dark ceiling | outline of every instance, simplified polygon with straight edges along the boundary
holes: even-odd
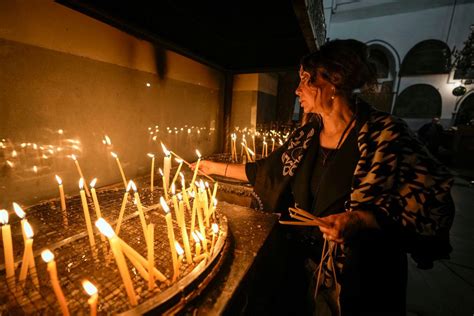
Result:
[[[214,0],[192,1],[166,0],[120,0],[116,1],[70,0],[56,0],[60,3],[136,36],[153,42],[184,55],[219,69],[238,73],[251,72],[278,71],[297,67],[300,57],[309,52],[299,21],[296,16],[292,0],[244,0],[236,1]]]

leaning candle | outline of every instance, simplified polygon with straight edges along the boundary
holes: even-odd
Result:
[[[194,232],[191,233],[193,238],[195,242],[195,257],[199,256],[201,253],[201,247],[200,240],[196,232],[192,231]]]
[[[66,210],[66,206],[65,199],[64,190],[62,182],[62,179],[57,175],[55,176],[59,186],[60,199],[61,203],[61,210],[64,211]]]
[[[196,230],[196,234],[203,245],[203,247],[206,243],[207,245],[207,241],[206,239],[201,232],[197,231]],[[206,246],[205,248],[204,246],[204,251],[207,252]]]
[[[171,156],[170,151],[167,150],[167,149],[162,142],[161,144],[162,148],[165,155],[164,157],[163,164],[164,175],[166,182],[167,185],[171,184],[170,183],[170,179],[171,161]],[[170,190],[169,189],[168,185],[166,188],[163,189],[168,190]]]
[[[196,153],[198,157],[197,164],[196,162],[194,173],[191,181],[191,185],[194,185],[199,168],[199,164],[201,159],[201,155],[199,151],[196,148]]]
[[[212,237],[210,251],[210,253],[211,257],[214,251],[215,243],[216,234],[217,235],[219,231],[218,225],[215,223],[213,223],[212,226]]]
[[[92,197],[94,205],[94,207],[97,219],[102,217],[101,214],[100,206],[98,200],[97,193],[96,195],[95,185],[97,181],[97,178],[94,178],[91,182],[90,184]],[[102,241],[105,241],[105,238],[102,234],[101,237]]]
[[[84,177],[78,161],[75,155],[73,154],[72,153],[71,158],[75,164],[80,177],[81,178],[85,179]],[[85,187],[86,194],[89,198],[90,197],[90,193],[87,187]]]
[[[147,228],[149,229],[147,230],[148,236],[147,252],[148,266],[149,276],[148,285],[149,289],[153,289],[155,286],[154,278],[154,274],[152,272],[154,269],[154,224],[149,224]]]
[[[179,210],[177,198],[175,190],[175,186],[174,183],[171,187],[171,188],[173,207],[175,211],[176,217],[177,222],[179,227],[183,226],[182,225],[181,215]]]
[[[178,194],[179,202],[179,206],[180,214],[182,222],[181,227],[181,233],[183,241],[186,257],[187,263],[190,264],[192,263],[192,258],[190,249],[189,240],[186,228],[184,214],[184,206],[183,201],[180,194],[179,196]]]
[[[8,223],[9,216],[8,211],[4,210],[0,210],[0,221],[2,224],[2,236],[4,253],[5,263],[6,276],[9,287],[12,284],[14,289],[15,281],[15,274],[13,250],[11,231],[10,225]]]
[[[124,185],[125,189],[127,186],[127,181],[122,167],[118,156],[116,153],[112,152],[111,153],[111,154],[115,159],[121,175]]]
[[[16,214],[21,220],[21,225],[23,238],[24,242],[26,241],[26,237],[25,230],[24,226],[27,221],[25,218],[26,214],[20,206],[15,202],[13,202],[13,208]]]
[[[184,201],[185,202],[188,209],[190,210],[191,208],[187,192],[184,176],[182,172],[180,172],[181,181],[182,193]]]
[[[175,268],[175,274],[178,278],[179,274],[179,268],[180,268],[183,257],[184,252],[180,244],[176,241],[175,242],[175,246],[176,252],[178,256],[178,263]]]
[[[20,282],[24,282],[26,278],[28,270],[29,270],[35,284],[39,289],[39,283],[37,277],[34,259],[33,250],[33,238],[34,234],[30,225],[27,221],[24,223],[24,227],[26,239],[24,247],[24,252],[22,260],[22,263],[20,271],[19,280]]]
[[[82,177],[79,182],[80,193],[83,210],[89,239],[90,245],[92,250],[94,250],[95,243],[95,239],[93,233],[92,227],[89,210],[87,201],[86,196],[84,190],[84,180]]]
[[[145,242],[149,243],[148,242],[147,237],[147,226],[143,210],[140,198],[138,193],[137,188],[134,182],[132,181],[131,180],[131,184],[133,191],[134,189],[134,196],[138,211],[140,220],[142,227],[143,233],[145,238]]]
[[[125,209],[127,204],[129,192],[131,188],[132,184],[132,181],[130,181],[127,186],[126,191],[124,194],[123,198],[119,215],[116,226],[115,230],[115,234],[119,235],[120,229],[124,214]]]
[[[271,150],[273,153],[275,145],[275,140],[276,139],[272,138],[272,150]]]
[[[251,160],[251,162],[255,162],[255,152],[254,152],[247,147],[246,150],[247,148],[247,154],[248,152],[251,156],[250,162]]]
[[[160,197],[160,202],[162,207],[166,214],[165,217],[167,225],[167,229],[172,259],[173,270],[175,273],[173,274],[172,281],[173,282],[175,281],[177,277],[176,272],[178,263],[178,259],[176,250],[175,245],[175,238],[174,234],[173,227],[170,210],[166,202],[163,197]]]
[[[130,304],[135,307],[138,304],[135,292],[130,275],[125,260],[118,237],[115,234],[111,226],[102,218],[101,218],[96,221],[95,225],[100,231],[103,234],[108,238],[111,248],[117,264],[122,280],[128,296]]]
[[[97,315],[97,310],[98,292],[97,288],[89,281],[85,279],[82,283],[83,288],[90,297],[88,300],[88,303],[90,307],[90,315],[93,316]]]
[[[57,270],[56,263],[54,259],[54,254],[50,250],[46,249],[46,250],[42,251],[41,256],[43,260],[47,263],[47,270],[49,273],[52,287],[57,299],[61,309],[63,315],[69,315],[68,305],[62,290],[60,286],[57,274]]]
[[[171,187],[176,182],[177,178],[180,174],[180,171],[183,164],[183,160],[178,158],[175,158],[176,162],[178,162],[179,163],[178,168],[175,174],[171,183]]]
[[[169,197],[168,196],[167,183],[163,172],[161,168],[159,168],[159,173],[160,173],[162,177],[163,189],[165,197],[165,198],[167,201]]]
[[[151,166],[150,183],[150,191],[153,192],[154,188],[154,168],[155,156],[153,154],[149,153],[147,155],[152,159]]]

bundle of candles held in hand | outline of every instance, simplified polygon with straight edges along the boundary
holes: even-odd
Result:
[[[77,157],[72,157],[79,173],[79,195],[65,198],[61,177],[56,176],[60,198],[35,205],[24,210],[19,204],[13,203],[13,212],[0,210],[3,251],[0,257],[0,309],[11,315],[24,314],[72,314],[101,313],[114,314],[134,309],[138,314],[163,305],[176,311],[176,296],[188,300],[193,289],[187,288],[186,296],[182,293],[187,286],[195,286],[200,274],[209,272],[209,267],[216,263],[224,248],[227,231],[226,219],[218,213],[216,196],[218,184],[205,182],[198,176],[198,167],[194,170],[191,180],[187,182],[181,168],[184,160],[162,146],[166,153],[162,173],[162,188],[154,185],[154,155],[149,155],[152,160],[151,177],[138,178],[136,183],[126,179],[117,154],[113,153],[119,167],[125,189],[122,185],[96,190],[97,179],[86,185]],[[179,164],[171,179],[171,155],[176,157]]]

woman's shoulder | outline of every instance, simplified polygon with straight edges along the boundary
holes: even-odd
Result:
[[[408,127],[407,123],[402,119],[387,112],[376,108],[371,105],[367,103],[362,101],[357,105],[358,109],[357,109],[361,116],[365,118],[365,123],[372,129],[382,130],[395,128],[397,129],[407,129]]]

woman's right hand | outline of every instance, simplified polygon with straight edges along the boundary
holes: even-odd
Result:
[[[218,169],[218,164],[214,162],[206,160],[201,160],[199,163],[199,170],[204,173],[207,174],[219,174]],[[196,162],[191,164],[191,168],[194,172],[196,166]]]

